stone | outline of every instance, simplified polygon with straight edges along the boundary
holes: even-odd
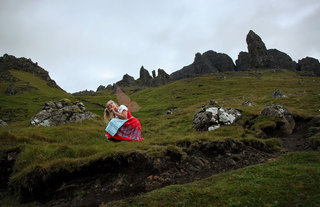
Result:
[[[230,108],[214,107],[212,107],[206,106],[202,108],[194,115],[193,124],[193,128],[197,131],[210,131],[218,129],[221,126],[231,125],[232,124],[241,118],[241,113],[235,109]]]
[[[152,78],[147,70],[142,66],[140,69],[140,76],[138,80],[137,78],[137,80],[139,84],[140,85],[151,86],[151,84]]]
[[[254,105],[255,104],[251,101],[246,101],[244,102],[240,105],[245,106],[250,106],[250,107]]]
[[[307,57],[298,61],[298,70],[301,71],[305,71],[310,72],[316,75],[316,76],[320,76],[320,65],[319,60],[316,59],[311,57]]]
[[[1,127],[5,127],[9,125],[4,121],[0,119],[0,125]]]
[[[197,75],[211,73],[215,73],[229,71],[233,71],[235,70],[235,66],[232,59],[227,55],[222,53],[218,53],[214,51],[210,50],[201,55],[200,53],[196,53],[193,63],[171,74],[170,77],[171,80],[179,80],[179,79],[191,77]]]
[[[282,91],[278,89],[276,89],[273,93],[272,91],[271,97],[274,98],[283,98],[287,97],[285,93]]]
[[[254,32],[251,29],[247,35],[246,40],[249,54],[250,68],[261,68],[266,67],[268,61],[267,56],[267,50],[265,45],[261,38]]]
[[[18,92],[14,85],[12,84],[11,83],[5,92],[5,94],[10,95],[14,95],[18,94]]]
[[[45,127],[54,126],[58,126],[63,125],[67,123],[71,123],[78,122],[82,121],[86,119],[95,118],[95,116],[92,112],[86,111],[86,109],[83,103],[79,102],[73,102],[69,100],[65,99],[62,100],[58,102],[54,102],[50,101],[45,103],[44,106],[41,111],[31,118],[30,122],[32,125],[39,126],[47,126]]]
[[[210,100],[209,105],[216,106],[218,106],[218,102],[214,100]]]
[[[295,127],[295,121],[291,112],[285,107],[281,105],[266,105],[262,111],[261,110],[261,114],[265,116],[279,118],[281,122],[281,123],[278,124],[279,130],[279,134],[284,135],[291,135]]]

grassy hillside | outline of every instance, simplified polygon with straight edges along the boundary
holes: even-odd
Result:
[[[5,80],[0,81],[0,102],[1,106],[0,111],[0,118],[9,118],[13,122],[30,120],[31,117],[40,111],[46,101],[52,100],[56,101],[65,98],[73,99],[72,95],[71,95],[60,89],[54,88],[48,86],[48,82],[30,73],[22,71],[14,70],[9,70],[11,75],[19,80],[15,82],[3,81]],[[9,95],[4,93],[10,85],[14,85],[14,86],[19,93],[15,95]]]
[[[19,195],[21,189],[28,189],[31,193],[36,185],[36,179],[40,177],[44,180],[62,169],[68,172],[74,172],[88,165],[96,160],[116,157],[122,153],[139,152],[151,157],[164,154],[168,148],[176,147],[176,143],[183,141],[194,142],[198,140],[223,140],[227,138],[252,140],[276,148],[280,145],[276,139],[259,139],[260,126],[274,123],[272,119],[259,118],[255,129],[245,129],[242,125],[254,115],[259,115],[265,104],[280,104],[286,107],[293,113],[303,117],[310,117],[320,114],[320,81],[319,77],[298,76],[295,72],[284,70],[263,70],[256,72],[232,72],[216,74],[206,77],[198,77],[176,81],[157,88],[145,88],[135,93],[131,94],[136,87],[122,89],[129,97],[141,106],[140,111],[132,114],[140,120],[142,127],[142,135],[146,140],[142,142],[124,142],[118,143],[106,142],[104,135],[105,124],[102,119],[103,107],[109,99],[117,100],[113,92],[107,90],[99,92],[97,96],[86,96],[74,97],[60,90],[47,87],[45,82],[34,76],[24,72],[10,71],[14,76],[20,79],[15,85],[20,86],[30,85],[39,89],[12,96],[3,95],[9,83],[1,83],[1,112],[3,116],[10,111],[24,110],[24,113],[15,113],[14,122],[5,128],[0,128],[0,136],[1,152],[17,148],[21,151],[14,166],[9,182],[10,188]],[[96,119],[57,127],[36,127],[28,125],[30,118],[41,109],[44,102],[50,100],[59,100],[63,98],[76,99],[83,101],[88,110],[100,115]],[[210,100],[217,100],[220,106],[236,108],[242,111],[243,117],[236,124],[209,132],[197,132],[192,129],[192,118],[201,106],[209,104]],[[220,190],[219,185],[211,184],[211,179],[185,186],[177,186],[161,191],[162,199],[166,197],[166,192],[188,189],[188,193],[176,198],[180,201],[185,196],[193,197],[201,193],[204,185],[210,185],[207,189],[209,193]],[[219,175],[219,179],[223,182],[236,177],[239,186],[246,185],[246,180],[254,175],[246,172],[256,170],[261,172],[260,167],[252,167],[247,170]],[[292,162],[281,161],[276,164],[279,168],[272,168],[275,174],[280,168],[282,173],[287,168],[292,168]],[[276,88],[286,92],[287,98],[274,99],[270,95]],[[218,201],[216,206],[236,206],[244,201],[240,199],[227,203]],[[318,154],[311,154],[315,157],[310,165],[316,165],[314,171],[319,172],[319,158]],[[298,188],[293,192],[302,193],[314,191],[314,187],[309,185],[305,188]],[[271,186],[265,188],[269,191],[282,191],[289,186],[287,184],[279,187]],[[6,194],[2,194],[1,202],[14,203]],[[164,201],[170,206],[176,206],[177,199]],[[255,104],[251,107],[241,105],[246,101],[251,101]],[[221,193],[219,199],[223,200],[232,193]],[[296,176],[305,177],[305,171],[297,172]],[[176,108],[171,115],[166,113],[171,108]],[[188,206],[187,202],[177,206]],[[287,171],[291,176],[295,171]],[[315,178],[314,182],[319,182],[319,178]],[[233,188],[231,184],[227,188]],[[269,182],[273,182],[272,177]]]

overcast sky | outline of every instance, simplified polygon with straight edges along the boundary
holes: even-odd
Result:
[[[192,63],[196,52],[204,53],[209,50],[227,54],[235,61],[240,51],[247,51],[246,36],[250,29],[256,32],[262,39],[268,49],[275,48],[286,53],[296,61],[308,56],[320,59],[320,0],[196,0],[91,0],[0,0],[0,55],[6,54],[22,57],[30,58],[40,66],[49,72],[50,77],[56,81],[58,85],[68,92],[75,92],[87,89],[96,90],[98,86],[112,84],[122,79],[123,75],[127,73],[137,79],[142,65],[150,72],[159,68],[163,69],[169,74],[183,67]]]

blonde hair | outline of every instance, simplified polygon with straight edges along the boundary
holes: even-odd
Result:
[[[113,100],[109,100],[106,104],[106,108],[104,110],[104,120],[107,125],[111,119],[115,117],[114,116],[113,112],[109,111],[108,107],[108,103],[111,102],[118,106]]]

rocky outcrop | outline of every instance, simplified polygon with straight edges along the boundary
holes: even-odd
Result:
[[[155,87],[167,84],[170,80],[170,76],[162,69],[158,69],[158,76],[155,76],[155,71],[152,71],[153,77],[151,85]]]
[[[287,135],[292,134],[293,131],[295,127],[295,121],[292,114],[286,107],[279,105],[266,105],[262,111],[261,112],[262,115],[269,117],[273,117],[278,118],[277,124],[271,127],[273,128],[268,129],[264,129],[271,132],[272,131],[278,133],[273,135],[279,136],[283,136]]]
[[[105,86],[101,85],[97,88],[96,92],[105,90],[107,88]]]
[[[231,125],[241,117],[241,113],[235,109],[229,108],[227,108],[211,107],[206,106],[202,108],[194,115],[193,124],[193,128],[197,131],[211,131],[217,129],[221,126],[226,125]]]
[[[137,78],[137,84],[140,85],[147,86],[151,86],[152,76],[150,76],[149,72],[142,66],[140,69],[140,76],[138,80]]]
[[[264,68],[280,68],[292,70],[296,70],[298,66],[297,67],[297,63],[292,60],[291,57],[286,54],[285,53],[275,49],[271,49],[267,50],[266,46],[262,40],[257,34],[250,30],[246,38],[248,49],[248,56],[245,52],[240,52],[238,56],[238,60],[236,62],[238,70],[243,70]]]
[[[241,51],[238,55],[238,59],[234,62],[236,62],[236,67],[237,71],[245,71],[249,70],[250,66],[250,61],[249,54],[250,53]]]
[[[5,71],[12,70],[18,70],[28,72],[33,74],[37,76],[46,81],[47,81],[47,85],[50,87],[55,88],[62,90],[56,83],[55,81],[51,79],[48,72],[42,68],[38,66],[38,63],[34,63],[31,59],[27,59],[23,57],[21,58],[17,58],[14,56],[6,54],[4,54],[3,57],[0,57],[0,73],[7,72]]]
[[[120,81],[116,82],[116,85],[120,87],[130,87],[136,85],[136,83],[135,79],[131,76],[127,74],[126,74],[122,77],[124,78]]]
[[[10,84],[5,92],[5,94],[10,95],[14,95],[18,94],[18,92],[13,84]]]
[[[307,57],[298,61],[298,70],[303,71],[310,72],[314,74],[315,75],[320,76],[320,65],[319,60],[316,59],[311,57]]]
[[[53,101],[46,102],[44,106],[41,111],[31,118],[31,124],[37,126],[56,126],[63,125],[67,123],[72,123],[82,121],[86,119],[93,118],[96,116],[92,113],[86,110],[86,109],[83,103],[79,102],[73,102],[67,99],[64,99],[58,102],[51,102]]]
[[[231,58],[227,55],[222,53],[218,53],[211,50],[210,50],[201,55],[200,53],[196,53],[194,61],[191,65],[183,67],[182,69],[175,72],[170,75],[170,79],[173,80],[178,80],[184,78],[191,77],[195,75],[205,74],[209,73],[213,73],[229,71],[233,71],[235,70],[235,66]]]
[[[88,96],[86,95],[90,96],[94,96],[97,95],[93,90],[83,90],[85,91],[81,91],[77,92],[71,94],[74,96]]]

